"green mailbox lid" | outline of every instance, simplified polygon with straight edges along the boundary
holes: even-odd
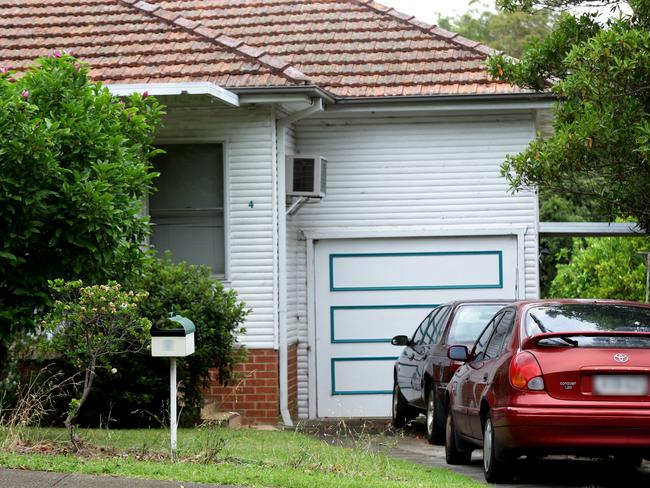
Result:
[[[168,328],[152,327],[151,332],[151,336],[165,337],[182,336],[186,336],[195,332],[196,328],[194,323],[189,319],[183,316],[175,314],[171,314],[167,321],[175,322],[179,324],[182,328]]]

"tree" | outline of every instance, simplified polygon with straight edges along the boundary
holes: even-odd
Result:
[[[113,98],[102,84],[88,81],[88,68],[69,55],[56,51],[50,57],[40,59],[37,66],[20,77],[0,67],[0,346],[16,330],[33,328],[37,312],[51,302],[46,283],[53,278],[82,279],[87,283],[103,283],[110,279],[121,280],[141,263],[144,255],[140,245],[149,231],[148,220],[140,215],[142,200],[150,189],[154,177],[149,160],[156,152],[150,143],[162,113],[161,106],[151,97],[136,95],[124,100]]]
[[[83,376],[80,397],[71,399],[64,423],[68,431],[74,450],[79,451],[80,441],[74,432],[74,421],[78,413],[90,395],[97,369],[102,367],[110,369],[109,357],[143,349],[149,342],[150,321],[139,314],[138,305],[148,294],[122,291],[121,285],[113,282],[103,285],[83,286],[81,281],[64,282],[61,278],[50,282],[50,286],[59,298],[51,311],[40,324],[48,334],[46,341],[47,348],[56,354],[65,356]]]
[[[638,254],[641,251],[647,251],[650,241],[646,238],[609,237],[611,238],[591,238],[575,241],[572,258],[568,264],[559,264],[557,275],[552,282],[549,295],[553,297],[603,298],[633,300],[643,300],[645,293],[646,266],[644,257]]]
[[[550,89],[558,98],[555,109],[554,135],[547,138],[538,137],[520,154],[508,157],[502,167],[502,174],[508,179],[513,190],[537,186],[555,194],[570,195],[579,201],[590,200],[598,212],[611,220],[620,217],[636,220],[647,232],[650,225],[650,164],[648,160],[650,153],[650,86],[647,82],[650,77],[650,4],[647,0],[629,0],[631,14],[620,13],[621,1],[605,1],[619,16],[601,24],[594,14],[583,14],[577,17],[567,14],[561,15],[553,32],[542,41],[533,42],[526,50],[520,62],[499,54],[489,59],[489,69],[494,77],[535,90]],[[527,11],[540,7],[569,8],[591,3],[579,0],[501,0],[498,4],[510,11],[517,9]]]
[[[543,39],[551,32],[557,16],[552,10],[546,9],[539,10],[531,14],[518,11],[502,11],[495,12],[487,10],[480,12],[475,9],[455,18],[443,17],[438,19],[439,26],[459,34],[467,38],[481,42],[495,49],[517,58],[523,54],[526,46],[536,39]]]

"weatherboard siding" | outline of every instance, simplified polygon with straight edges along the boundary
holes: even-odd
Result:
[[[227,241],[226,261],[227,271],[224,285],[237,291],[240,297],[252,311],[247,317],[245,323],[246,333],[240,337],[240,342],[249,348],[274,348],[277,341],[277,332],[274,328],[273,219],[273,162],[275,148],[274,127],[271,110],[265,109],[231,109],[219,104],[191,103],[185,106],[168,106],[164,124],[158,135],[158,141],[169,142],[185,140],[211,142],[223,142],[225,146],[226,182],[226,203]]]
[[[531,113],[498,116],[392,117],[322,117],[300,121],[296,128],[296,151],[303,154],[322,155],[328,159],[327,196],[319,203],[305,205],[298,214],[289,219],[288,246],[291,255],[289,275],[296,285],[291,288],[291,331],[296,326],[298,341],[298,404],[300,417],[307,417],[309,405],[308,366],[308,337],[306,299],[302,294],[306,288],[300,285],[307,282],[306,242],[301,236],[300,229],[372,229],[378,227],[404,229],[406,237],[409,230],[437,229],[505,227],[514,226],[526,228],[524,242],[525,277],[523,285],[525,297],[538,297],[537,242],[537,196],[524,191],[514,195],[509,192],[507,182],[499,175],[499,168],[506,155],[519,153],[534,136],[534,121]]]

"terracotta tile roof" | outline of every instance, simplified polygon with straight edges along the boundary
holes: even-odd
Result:
[[[129,83],[197,81],[210,81],[223,87],[260,86],[284,86],[306,83],[306,77],[285,62],[268,55],[265,59],[259,59],[259,49],[223,36],[176,14],[164,18],[165,12],[159,12],[159,6],[130,0],[21,0],[19,4],[12,0],[0,0],[0,65],[20,70],[32,65],[36,57],[50,54],[55,48],[68,50],[91,65],[91,77],[110,83]]]
[[[37,57],[58,49],[72,50],[93,67],[91,76],[112,83],[182,81],[210,81],[226,88],[265,86],[317,85],[339,97],[521,93],[521,89],[490,79],[483,62],[493,50],[369,0],[140,0],[20,0],[0,0],[0,64],[13,69],[24,69]]]

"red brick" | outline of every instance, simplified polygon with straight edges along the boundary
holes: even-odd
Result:
[[[234,386],[225,387],[218,384],[217,374],[211,375],[212,381],[209,390],[210,399],[216,400],[221,409],[235,411],[241,414],[245,423],[274,423],[278,422],[279,400],[279,391],[278,352],[274,350],[248,350],[248,363],[238,365],[235,369],[235,373],[243,376],[236,381]]]

